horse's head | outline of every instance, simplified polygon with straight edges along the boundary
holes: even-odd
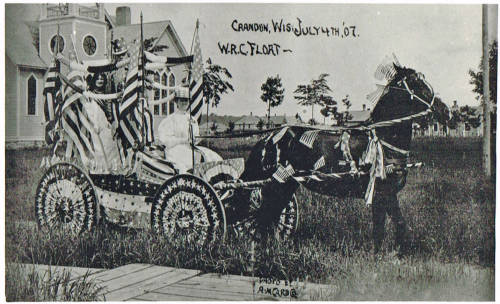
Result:
[[[386,141],[401,149],[408,150],[412,135],[412,123],[414,119],[433,114],[441,123],[446,123],[450,118],[450,112],[448,108],[440,99],[436,97],[433,88],[426,80],[424,75],[418,72],[413,69],[401,66],[397,60],[388,64],[382,65],[378,67],[375,76],[385,76],[388,83],[382,87],[378,94],[372,94],[372,96],[377,96],[378,100],[372,112],[371,117],[369,122],[377,128],[377,133]]]
[[[425,76],[413,69],[400,66],[399,63],[393,63],[389,66],[384,67],[386,76],[388,80],[388,84],[384,87],[384,93],[380,98],[375,106],[371,116],[371,122],[377,122],[398,119],[421,113],[427,110],[431,111],[435,101],[435,97],[433,89],[429,83],[425,80]]]

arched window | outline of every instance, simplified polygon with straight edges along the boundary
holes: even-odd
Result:
[[[167,82],[168,76],[166,72],[163,72],[161,78],[161,84],[165,86],[167,86]],[[162,105],[162,115],[167,115],[168,109],[168,103]],[[166,90],[161,90],[161,94],[162,98],[166,98],[168,95],[168,91]]]
[[[159,100],[160,98],[160,90],[158,89],[153,89],[154,95],[154,100]],[[154,105],[154,115],[159,115],[160,113],[160,105]],[[157,73],[155,73],[154,76],[154,81],[155,83],[159,83],[160,81],[160,75]]]
[[[171,74],[169,80],[169,85],[170,87],[174,87],[175,85],[175,75],[173,74]]]
[[[169,79],[169,86],[171,87],[175,87],[176,83],[175,79],[175,75],[174,74],[170,74]],[[170,114],[174,113],[175,109],[175,105],[174,102],[170,102],[169,105],[168,113]],[[172,94],[174,93],[173,89],[168,91],[170,92],[168,93]]]
[[[37,82],[36,78],[32,75],[31,75],[28,80],[27,85],[27,115],[36,115],[36,111],[37,91]]]

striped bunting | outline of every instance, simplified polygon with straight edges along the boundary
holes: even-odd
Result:
[[[276,144],[280,139],[281,141],[281,139],[287,131],[288,129],[288,127],[284,127],[286,128],[283,128],[277,133],[272,137],[273,143],[274,144]]]
[[[315,163],[313,168],[315,169],[313,170],[317,170],[319,169],[325,165],[325,160],[324,156],[321,156]]]
[[[146,152],[139,152],[138,157],[141,161],[141,165],[138,174],[139,177],[144,177],[146,180],[157,181],[159,180],[164,181],[168,179],[177,173],[172,163],[164,160]]]
[[[190,95],[190,106],[191,116],[200,124],[203,101],[203,64],[200,44],[198,32],[198,22],[194,39],[194,48],[192,68],[191,72]]]
[[[293,177],[293,175],[295,172],[292,166],[290,165],[289,164],[286,168],[279,164],[278,167],[278,168],[272,176],[272,177],[280,183],[285,183],[289,178]]]
[[[319,133],[319,131],[317,130],[310,130],[312,131],[307,131],[303,133],[299,141],[299,142],[303,144],[309,148],[312,149],[314,142],[317,137]]]

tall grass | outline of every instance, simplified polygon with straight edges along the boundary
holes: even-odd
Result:
[[[89,279],[87,274],[80,278],[71,281],[70,272],[55,273],[49,270],[44,276],[37,273],[35,269],[17,264],[9,263],[6,267],[5,275],[6,283],[6,300],[10,302],[25,301],[25,302],[72,301],[95,301],[104,300],[100,293],[102,289]]]
[[[57,231],[49,234],[28,227],[22,228],[7,224],[6,237],[6,260],[57,265],[111,268],[131,263],[148,263],[213,272],[273,277],[334,284],[338,289],[329,295],[319,294],[317,299],[334,300],[407,300],[411,299],[430,300],[490,300],[494,298],[495,208],[495,185],[481,176],[481,139],[424,138],[413,141],[412,160],[426,162],[423,168],[410,170],[406,187],[398,195],[403,214],[410,228],[407,235],[412,246],[411,255],[401,260],[392,255],[394,247],[394,232],[390,221],[386,224],[387,230],[382,255],[374,258],[371,253],[371,210],[359,199],[340,199],[319,195],[300,187],[297,193],[300,211],[299,230],[287,241],[268,240],[256,246],[254,264],[251,259],[250,239],[238,238],[231,234],[224,244],[220,243],[204,249],[193,246],[187,246],[178,240],[160,239],[148,231],[136,230],[119,230],[102,227],[93,232],[74,238]],[[26,189],[17,189],[36,183],[35,178],[39,173],[35,165],[40,158],[40,151],[7,151],[7,173],[12,175],[7,182],[6,213],[8,221],[33,219],[33,202]],[[208,143],[226,158],[248,155],[254,142],[242,139],[222,142],[215,140]]]

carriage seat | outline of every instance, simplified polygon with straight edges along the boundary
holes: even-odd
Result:
[[[213,183],[221,180],[214,180],[217,179],[226,178],[229,176],[235,180],[240,177],[244,170],[244,158],[235,158],[233,159],[229,159],[217,161],[213,161],[195,164],[193,170],[193,174],[205,180],[205,181]]]

